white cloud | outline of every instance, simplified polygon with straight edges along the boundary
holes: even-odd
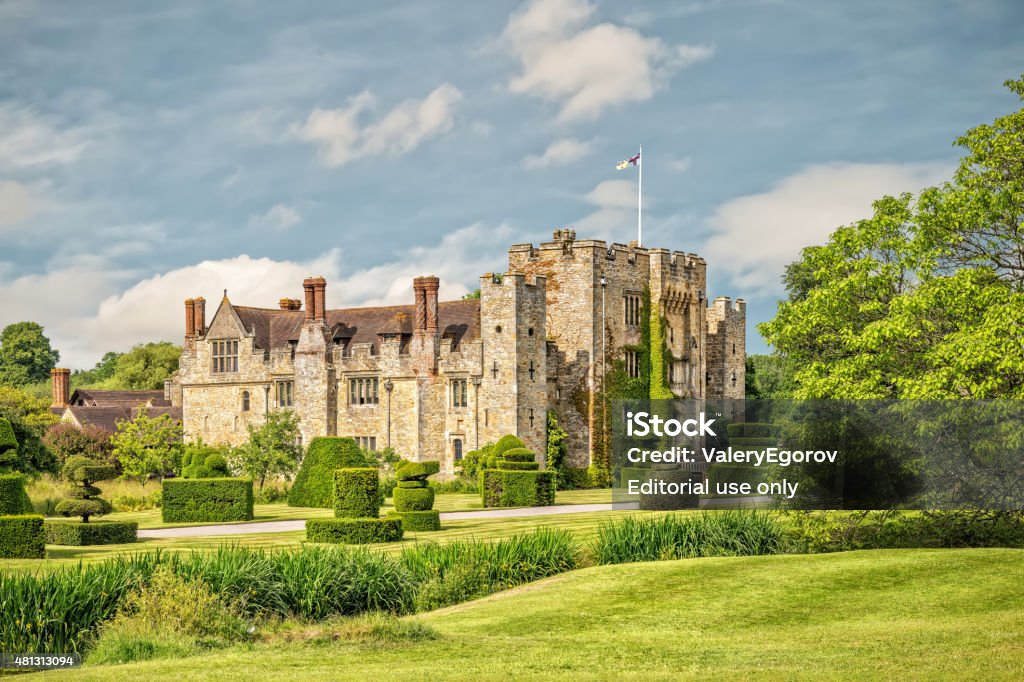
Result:
[[[375,108],[377,100],[367,90],[350,99],[346,107],[335,109],[315,109],[303,124],[294,124],[290,130],[298,139],[318,145],[320,162],[329,167],[339,167],[359,158],[378,155],[397,156],[407,154],[429,139],[444,134],[452,128],[455,111],[462,98],[462,93],[450,83],[444,83],[421,100],[409,99],[397,105],[381,117],[365,125],[359,124],[362,114]]]
[[[29,217],[33,212],[32,203],[29,190],[22,184],[11,181],[0,181],[0,233],[12,228],[17,224]]]
[[[302,222],[303,217],[299,211],[293,207],[279,203],[273,206],[261,215],[254,215],[250,217],[249,226],[255,228],[268,227],[280,230],[286,230]]]
[[[638,190],[636,182],[629,180],[608,180],[600,183],[586,195],[587,201],[598,208],[576,222],[574,226],[580,234],[586,234],[588,238],[599,238],[621,243],[627,242],[635,238],[636,231]],[[650,201],[645,198],[645,208],[649,207]]]
[[[528,155],[523,159],[524,167],[534,169],[569,164],[589,154],[594,144],[590,141],[583,141],[572,138],[558,139],[551,143],[541,155]]]
[[[522,72],[509,83],[509,89],[515,93],[534,95],[560,104],[559,121],[569,121],[595,118],[608,106],[650,99],[678,70],[711,56],[712,48],[700,45],[669,45],[658,38],[647,38],[634,29],[609,23],[585,26],[595,9],[587,0],[533,0],[512,14],[500,41],[521,62]]]
[[[65,164],[77,160],[87,145],[86,135],[82,129],[74,128],[67,130],[60,130],[27,108],[7,104],[0,107],[0,168],[16,169],[57,164]]]
[[[672,170],[678,172],[685,172],[691,167],[692,160],[689,156],[677,159],[669,159],[666,163],[667,167]]]
[[[181,343],[183,299],[202,295],[207,299],[207,314],[211,320],[225,288],[233,303],[274,308],[281,297],[302,298],[301,280],[310,275],[322,275],[328,280],[327,303],[332,308],[365,305],[411,304],[413,276],[433,273],[441,279],[440,298],[454,300],[478,286],[478,275],[491,271],[503,271],[507,263],[502,245],[522,236],[506,225],[492,226],[476,224],[451,232],[434,245],[411,248],[389,263],[343,273],[342,252],[333,249],[318,258],[301,262],[241,256],[186,266],[140,280],[138,273],[116,268],[105,258],[81,257],[59,262],[59,267],[45,273],[10,277],[0,265],[0,328],[15,321],[30,320],[40,322],[62,356],[61,364],[78,369],[92,367],[107,350],[126,350],[136,343],[161,340]]]
[[[709,261],[709,274],[729,281],[734,289],[733,294],[750,298],[775,295],[782,291],[781,278],[785,265],[797,259],[803,247],[823,243],[836,228],[871,216],[873,201],[887,194],[892,195],[905,191],[914,192],[947,179],[953,168],[944,163],[879,164],[831,163],[811,166],[779,181],[767,192],[735,198],[721,206],[709,221],[715,233],[708,239],[701,252]]]

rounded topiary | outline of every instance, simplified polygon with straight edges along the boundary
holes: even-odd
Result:
[[[83,523],[88,523],[91,516],[102,516],[110,513],[112,509],[110,503],[95,496],[101,493],[100,489],[91,484],[97,481],[108,480],[116,477],[116,469],[111,465],[99,464],[81,455],[69,458],[62,469],[62,476],[72,484],[67,497],[58,502],[54,511],[65,516],[80,516]]]
[[[435,491],[431,488],[396,488],[393,493],[394,509],[399,512],[416,511],[423,511],[430,510],[433,506],[435,495]]]
[[[288,495],[288,506],[329,508],[333,505],[334,473],[336,469],[365,467],[369,464],[354,439],[345,437],[318,437],[311,441],[298,474]]]
[[[525,449],[525,445],[521,439],[513,435],[509,434],[499,439],[491,450],[490,455],[495,458],[499,458],[503,456],[506,451],[513,449]]]
[[[8,420],[4,418],[0,418],[0,473],[12,472],[18,460],[18,448],[19,444],[13,428]]]
[[[505,459],[499,459],[497,463],[497,469],[506,470],[531,471],[539,470],[540,465],[538,463],[534,462],[510,461]]]
[[[396,486],[398,488],[424,488],[429,487],[429,483],[424,479],[417,479],[415,480],[407,480],[397,481]]]
[[[536,459],[536,454],[532,451],[526,448],[513,448],[504,452],[501,456],[502,459],[512,462],[534,462]]]
[[[440,463],[437,461],[431,461],[415,462],[405,461],[400,464],[396,470],[395,474],[397,481],[419,480],[423,480],[432,475],[437,474],[440,470]]]

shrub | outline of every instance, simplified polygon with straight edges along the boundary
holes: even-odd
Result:
[[[480,485],[483,503],[487,507],[547,506],[554,503],[555,493],[555,471],[516,471],[496,469],[488,469],[480,473]]]
[[[124,544],[137,542],[138,522],[102,521],[89,523],[72,521],[49,521],[44,525],[46,543],[53,545],[76,546],[119,544]]]
[[[228,478],[214,478],[212,479],[172,479],[163,482],[161,508],[163,522],[211,522],[252,520],[254,513],[253,484],[250,479]]]
[[[0,515],[14,515],[29,514],[33,512],[32,504],[25,489],[24,477],[20,474],[14,473],[0,474]]]
[[[424,510],[420,511],[406,511],[402,512],[390,511],[385,515],[389,518],[396,518],[401,520],[404,531],[437,531],[441,529],[439,513],[437,510]]]
[[[588,468],[586,467],[562,467],[558,469],[558,488],[562,490],[587,489],[595,487]]]
[[[392,518],[335,518],[333,519],[309,519],[306,523],[306,537],[309,542],[360,544],[394,542],[402,539],[403,529],[401,520]]]
[[[8,472],[16,466],[18,461],[18,448],[19,444],[13,428],[11,424],[7,419],[0,417],[0,473]]]
[[[509,461],[499,457],[496,468],[504,470],[535,471],[539,470],[539,464],[535,462]]]
[[[288,506],[330,508],[333,503],[335,469],[365,467],[368,463],[354,439],[335,437],[319,437],[312,440],[288,496]]]
[[[500,438],[494,446],[490,450],[489,455],[499,459],[506,451],[513,449],[525,449],[525,444],[516,436],[509,434]]]
[[[81,455],[69,458],[62,469],[62,476],[71,483],[68,495],[56,505],[55,511],[64,516],[78,516],[82,518],[82,523],[88,523],[91,516],[104,516],[112,511],[111,503],[95,496],[103,492],[92,483],[114,478],[117,474],[114,465],[99,464]]]
[[[380,505],[379,492],[379,479],[378,470],[374,468],[343,468],[334,472],[335,487],[334,498],[334,508],[335,516],[339,518],[378,518]]]
[[[508,450],[499,457],[499,462],[503,460],[507,462],[535,462],[536,458],[536,454],[532,451],[526,448],[513,448]]]
[[[463,478],[456,478],[448,481],[430,481],[429,486],[434,489],[437,494],[479,494],[479,487],[475,479],[471,480]]]
[[[112,446],[110,440],[110,432],[102,428],[89,424],[82,426],[68,422],[60,422],[49,427],[41,440],[54,454],[61,465],[74,455],[81,455],[97,462],[117,465],[117,461],[112,455]]]
[[[394,507],[397,512],[405,512],[424,511],[432,509],[434,502],[435,494],[433,489],[428,487],[420,488],[395,488],[393,497]]]
[[[396,485],[392,490],[392,497],[395,488],[424,488],[432,487],[428,481],[416,479],[418,480],[414,480],[396,481]]]
[[[462,479],[471,483],[475,482],[478,476],[479,471],[484,468],[494,446],[494,443],[489,443],[476,450],[470,451],[465,454],[463,458],[455,463],[455,467],[459,469]]]
[[[400,464],[395,471],[395,476],[398,481],[420,480],[424,480],[429,476],[436,474],[440,471],[440,463],[435,461],[411,462],[407,461]]]
[[[225,478],[230,476],[227,460],[220,448],[198,445],[186,446],[184,454],[182,455],[181,466],[182,477],[188,479],[211,478]]]
[[[43,531],[43,517],[35,515],[1,515],[0,520],[0,558],[45,558],[45,543]]]
[[[129,594],[113,620],[103,627],[89,658],[90,663],[120,663],[164,657],[181,657],[196,654],[208,649],[226,646],[248,638],[248,624],[231,611],[213,592],[207,584],[200,580],[187,581],[174,573],[170,566],[162,566],[154,572],[149,582],[136,591]]]
[[[765,512],[724,511],[685,515],[670,514],[656,518],[644,517],[628,517],[619,521],[601,525],[592,552],[598,564],[607,564],[714,556],[739,556],[773,554],[780,553],[784,547],[784,528]]]

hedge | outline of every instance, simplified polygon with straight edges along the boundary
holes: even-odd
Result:
[[[537,462],[527,461],[510,461],[503,458],[499,458],[496,463],[498,469],[509,470],[519,470],[524,471],[539,470],[540,466]]]
[[[397,481],[396,488],[424,488],[429,487],[429,482],[423,479]]]
[[[51,521],[44,524],[46,544],[72,546],[102,545],[134,543],[137,539],[138,522],[98,521],[86,523],[78,521]]]
[[[594,488],[594,481],[590,473],[589,467],[561,467],[558,471],[558,487],[563,490],[584,489]]]
[[[500,438],[491,449],[489,455],[496,458],[500,457],[507,451],[513,449],[525,449],[525,445],[521,439],[513,435],[509,434]]]
[[[288,494],[288,506],[329,508],[333,505],[334,485],[334,472],[338,469],[345,468],[364,467],[369,464],[354,439],[346,437],[317,437],[311,441],[293,485]]]
[[[343,468],[334,471],[334,510],[336,518],[378,518],[380,505],[379,490],[379,476],[377,468]]]
[[[394,518],[334,518],[332,519],[310,519],[306,521],[306,538],[308,542],[359,544],[394,542],[402,539],[403,529],[402,520]]]
[[[45,557],[45,542],[43,528],[43,517],[38,515],[0,515],[0,558],[37,558],[41,559]]]
[[[718,482],[729,482],[757,484],[765,481],[766,469],[750,465],[726,464],[713,464],[707,471],[707,476],[713,485]]]
[[[402,512],[390,511],[386,514],[388,518],[397,518],[401,520],[404,531],[416,532],[439,531],[441,527],[438,510],[425,510],[423,511],[412,511]]]
[[[512,448],[501,455],[500,458],[511,462],[536,462],[536,454],[531,450],[524,448]]]
[[[13,473],[9,474],[0,474],[0,516],[29,514],[33,511],[31,503],[24,486],[24,479],[21,474]]]
[[[213,478],[211,479],[172,479],[163,482],[161,508],[163,522],[213,522],[253,520],[253,484],[250,479],[232,478]]]
[[[552,470],[538,471],[519,471],[496,469],[488,469],[480,473],[480,483],[482,499],[484,507],[545,506],[554,504],[556,472]]]
[[[435,491],[431,488],[396,488],[393,493],[393,502],[395,510],[399,512],[424,511],[429,510],[433,507],[435,496]]]

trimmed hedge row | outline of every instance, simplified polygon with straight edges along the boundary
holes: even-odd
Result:
[[[45,557],[45,542],[43,528],[43,517],[38,515],[1,515],[0,520],[0,558],[37,558],[41,559]]]
[[[508,507],[545,506],[554,504],[556,473],[552,470],[540,471],[523,471],[496,469],[488,469],[480,472],[480,482],[484,507]]]
[[[163,482],[161,508],[164,523],[175,522],[211,522],[252,520],[254,515],[253,483],[250,479],[232,478],[214,478],[210,479],[172,479]]]
[[[306,541],[313,542],[355,544],[363,544],[393,542],[401,540],[403,535],[403,524],[401,519],[391,518],[335,518],[331,519],[310,519],[306,521]]]
[[[86,523],[75,521],[71,522],[51,521],[44,524],[46,543],[53,545],[78,546],[120,544],[125,544],[137,542],[138,522],[98,521]]]
[[[295,507],[308,507],[331,508],[334,498],[335,470],[343,468],[366,467],[368,463],[355,440],[349,437],[317,437],[312,440],[294,482],[288,494],[288,505]]]
[[[5,516],[29,514],[33,511],[30,500],[25,489],[23,475],[16,473],[0,474],[0,514]]]
[[[505,470],[534,471],[539,470],[540,465],[536,462],[532,461],[510,461],[500,457],[497,461],[497,468]]]
[[[380,501],[379,496],[379,476],[377,468],[344,468],[334,471],[334,510],[336,518],[376,518],[379,514]]]
[[[399,519],[402,524],[403,531],[437,531],[441,529],[439,511],[435,510],[424,510],[422,511],[409,511],[403,512],[389,511],[386,516],[390,519]]]

